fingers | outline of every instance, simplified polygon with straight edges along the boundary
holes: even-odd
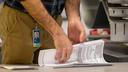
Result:
[[[56,60],[59,61],[61,60],[62,53],[60,49],[57,49],[55,57]]]
[[[59,50],[57,50],[56,55],[55,57],[58,63],[64,63],[67,59],[67,55],[66,50],[62,49],[61,51]]]
[[[76,32],[78,31],[69,33],[69,35],[68,36],[72,43],[73,44],[81,43],[82,42],[86,41],[86,37],[85,32],[84,30],[80,31]]]
[[[63,48],[62,55],[60,62],[61,63],[62,63],[66,62],[67,58],[67,51],[66,53],[67,49],[65,48]]]
[[[82,42],[86,41],[86,36],[84,31],[82,32],[81,33],[79,39],[80,42]]]
[[[69,59],[72,53],[73,47],[73,46],[69,48],[67,48],[67,61]]]
[[[72,44],[76,44],[81,43],[86,41],[86,36],[84,32],[82,32],[78,35],[76,36],[72,36],[75,38],[71,38],[71,37],[70,35],[70,39],[72,43]]]
[[[76,44],[81,42],[80,41],[79,38],[80,40],[79,35],[81,34],[77,33],[74,33],[74,35],[69,35],[69,39],[71,40],[72,44]]]
[[[61,50],[57,50],[56,55],[55,57],[59,64],[60,63],[64,63],[69,59],[72,52],[72,48],[64,48],[60,51]]]

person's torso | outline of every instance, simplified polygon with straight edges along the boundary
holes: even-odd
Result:
[[[49,14],[54,15],[60,15],[64,7],[65,0],[42,0],[42,2],[49,13]],[[9,5],[10,7],[14,8],[23,12],[27,12],[26,11],[22,5],[21,5],[19,1],[21,0],[5,0],[5,4]]]

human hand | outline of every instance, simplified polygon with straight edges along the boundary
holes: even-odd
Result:
[[[58,62],[59,63],[64,63],[69,59],[72,52],[73,47],[71,42],[66,35],[62,35],[54,39],[54,43],[56,48],[56,53],[55,58]]]
[[[84,27],[80,20],[76,19],[73,20],[68,22],[69,23],[68,26],[68,36],[69,38],[72,42],[74,44],[80,43],[85,41],[86,40],[86,36]]]

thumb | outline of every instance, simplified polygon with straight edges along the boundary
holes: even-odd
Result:
[[[86,36],[84,31],[82,32],[81,33],[79,38],[80,42],[84,42],[86,39],[85,40]]]

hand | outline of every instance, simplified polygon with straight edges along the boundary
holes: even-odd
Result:
[[[54,39],[54,43],[57,51],[56,52],[55,58],[59,63],[63,63],[67,61],[69,59],[72,52],[73,47],[71,42],[66,35],[62,35]]]
[[[71,21],[69,21],[68,28],[68,36],[69,38],[72,42],[74,44],[80,43],[85,41],[86,40],[85,37],[86,39],[85,31],[84,27],[80,20],[76,19],[75,19]]]

